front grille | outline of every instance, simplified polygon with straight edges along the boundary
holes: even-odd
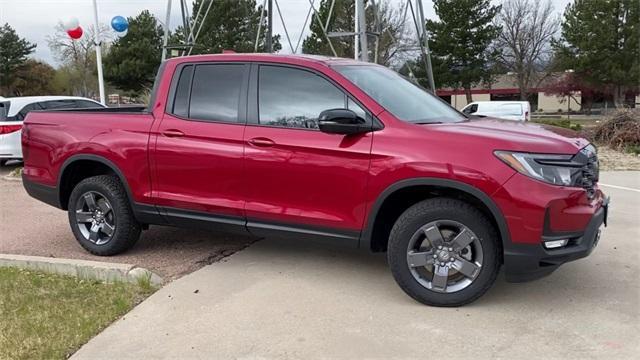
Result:
[[[588,199],[594,199],[596,192],[595,187],[599,179],[599,164],[597,154],[594,147],[590,145],[581,150],[587,158],[586,164],[582,168],[582,179],[581,183],[582,187],[586,190]]]

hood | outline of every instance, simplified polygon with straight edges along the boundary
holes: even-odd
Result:
[[[483,118],[479,120],[472,120],[464,122],[425,126],[433,126],[433,130],[451,135],[461,135],[470,136],[478,141],[490,140],[495,150],[505,150],[527,152],[558,154],[574,154],[590,143],[586,139],[580,137],[578,133],[572,130],[558,127],[534,123],[503,120],[488,118]]]

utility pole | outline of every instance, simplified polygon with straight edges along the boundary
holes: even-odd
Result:
[[[266,43],[266,50],[269,54],[273,52],[272,37],[272,24],[273,4],[273,0],[268,0],[268,22],[267,26]]]
[[[364,62],[368,62],[368,47],[366,27],[366,17],[364,4],[364,0],[355,0],[356,2],[355,10],[356,32],[356,42],[354,47],[355,51],[354,57],[359,60]]]
[[[167,5],[165,21],[164,26],[164,31],[163,42],[162,55],[161,60],[164,61],[167,57],[167,48],[169,33],[169,26],[170,20],[171,6],[172,0],[167,0]],[[181,6],[183,6],[182,2],[181,1]],[[184,16],[183,19],[184,21]]]
[[[94,22],[95,26],[94,33],[94,40],[96,52],[96,61],[97,65],[98,81],[100,98],[100,102],[104,105],[106,105],[105,98],[105,94],[103,74],[102,61],[100,33],[100,29],[98,19],[98,15],[97,4],[96,0],[93,0],[94,16]]]
[[[417,34],[422,37],[420,39],[424,44],[425,54],[422,54],[426,57],[427,69],[427,75],[430,87],[433,94],[436,92],[433,74],[431,58],[429,46],[429,42],[424,15],[423,5],[421,0],[416,0],[416,6],[418,10],[419,19],[420,23],[421,34]]]

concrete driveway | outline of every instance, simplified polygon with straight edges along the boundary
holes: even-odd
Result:
[[[453,309],[427,307],[414,302],[396,286],[388,270],[384,256],[297,241],[266,239],[213,265],[207,266],[166,286],[91,341],[75,354],[75,359],[148,358],[427,358],[450,359],[473,358],[633,358],[640,350],[640,284],[640,172],[602,173],[601,182],[617,187],[603,187],[612,197],[610,225],[605,231],[599,246],[590,257],[564,266],[547,278],[525,284],[508,284],[501,278],[484,297],[469,306]]]

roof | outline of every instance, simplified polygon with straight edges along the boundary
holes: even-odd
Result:
[[[9,101],[10,103],[9,112],[6,116],[14,116],[25,106],[32,103],[38,102],[60,100],[84,100],[99,103],[94,100],[89,98],[72,96],[27,96],[25,97],[11,97],[2,99],[2,101]]]
[[[375,64],[363,62],[348,58],[332,57],[318,55],[304,54],[282,54],[260,53],[224,53],[220,54],[215,54],[195,55],[178,57],[167,60],[169,62],[178,62],[178,63],[194,61],[218,61],[222,60],[245,61],[258,61],[281,62],[287,63],[304,62],[320,63],[328,66],[335,65],[373,65]]]

